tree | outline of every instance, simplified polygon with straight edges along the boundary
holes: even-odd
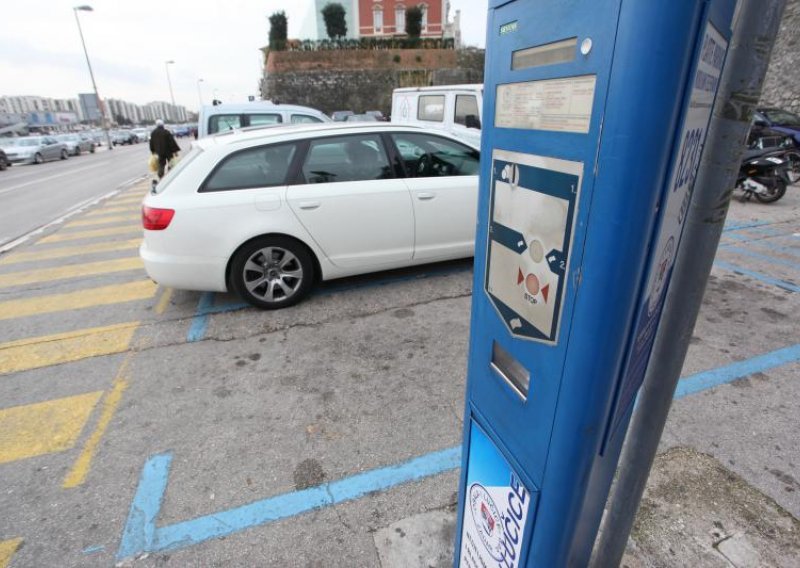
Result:
[[[422,9],[418,6],[407,8],[406,13],[406,25],[405,30],[410,39],[417,39],[420,37],[422,29],[422,18],[423,16]]]
[[[332,39],[344,37],[347,35],[347,26],[345,18],[346,12],[342,4],[336,3],[329,3],[322,9],[322,13],[326,28],[327,35]]]
[[[284,11],[280,11],[272,14],[269,18],[270,25],[269,38],[269,45],[270,49],[281,51],[285,48],[287,37],[287,18]]]

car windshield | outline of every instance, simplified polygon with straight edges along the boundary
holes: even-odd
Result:
[[[760,111],[769,118],[769,121],[777,125],[797,126],[800,127],[800,116],[797,115],[790,112],[777,109],[773,109],[769,110]]]
[[[18,139],[15,143],[16,146],[37,146],[41,145],[41,139],[28,139]]]

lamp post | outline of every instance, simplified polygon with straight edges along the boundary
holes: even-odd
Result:
[[[92,7],[88,5],[81,5],[73,8],[85,56],[91,79],[94,92],[101,116],[101,122],[105,135],[107,147],[111,151],[113,148],[110,137],[107,118],[104,105],[100,98],[87,50],[78,15],[78,11],[93,11]]]
[[[205,81],[204,80],[203,78],[198,78],[197,81],[197,85],[199,102],[200,108],[203,106],[202,95],[201,89],[201,85],[200,84]]]
[[[171,100],[171,106],[172,104],[171,113],[175,113],[177,115],[175,105],[175,101],[171,81],[169,70],[169,65],[176,63],[172,60],[167,60],[169,61],[165,61],[165,65],[168,82]],[[177,116],[176,116],[175,120],[177,120]]]

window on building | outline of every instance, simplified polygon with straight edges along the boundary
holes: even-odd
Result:
[[[423,32],[427,31],[428,21],[428,6],[425,4],[420,4],[419,7],[422,13],[421,27],[421,31]]]
[[[382,33],[383,27],[383,13],[382,8],[378,6],[374,9],[373,14],[373,21],[374,33],[379,34],[377,33]]]
[[[406,9],[403,5],[399,5],[395,7],[396,33],[405,33],[405,15]]]

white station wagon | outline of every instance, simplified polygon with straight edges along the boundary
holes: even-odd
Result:
[[[318,281],[401,267],[472,256],[476,221],[479,150],[445,133],[383,123],[342,124],[338,123],[242,131],[201,139],[143,201],[144,240],[139,251],[149,276],[157,283],[179,289],[226,292],[231,289],[253,305],[267,310],[296,304]]]

